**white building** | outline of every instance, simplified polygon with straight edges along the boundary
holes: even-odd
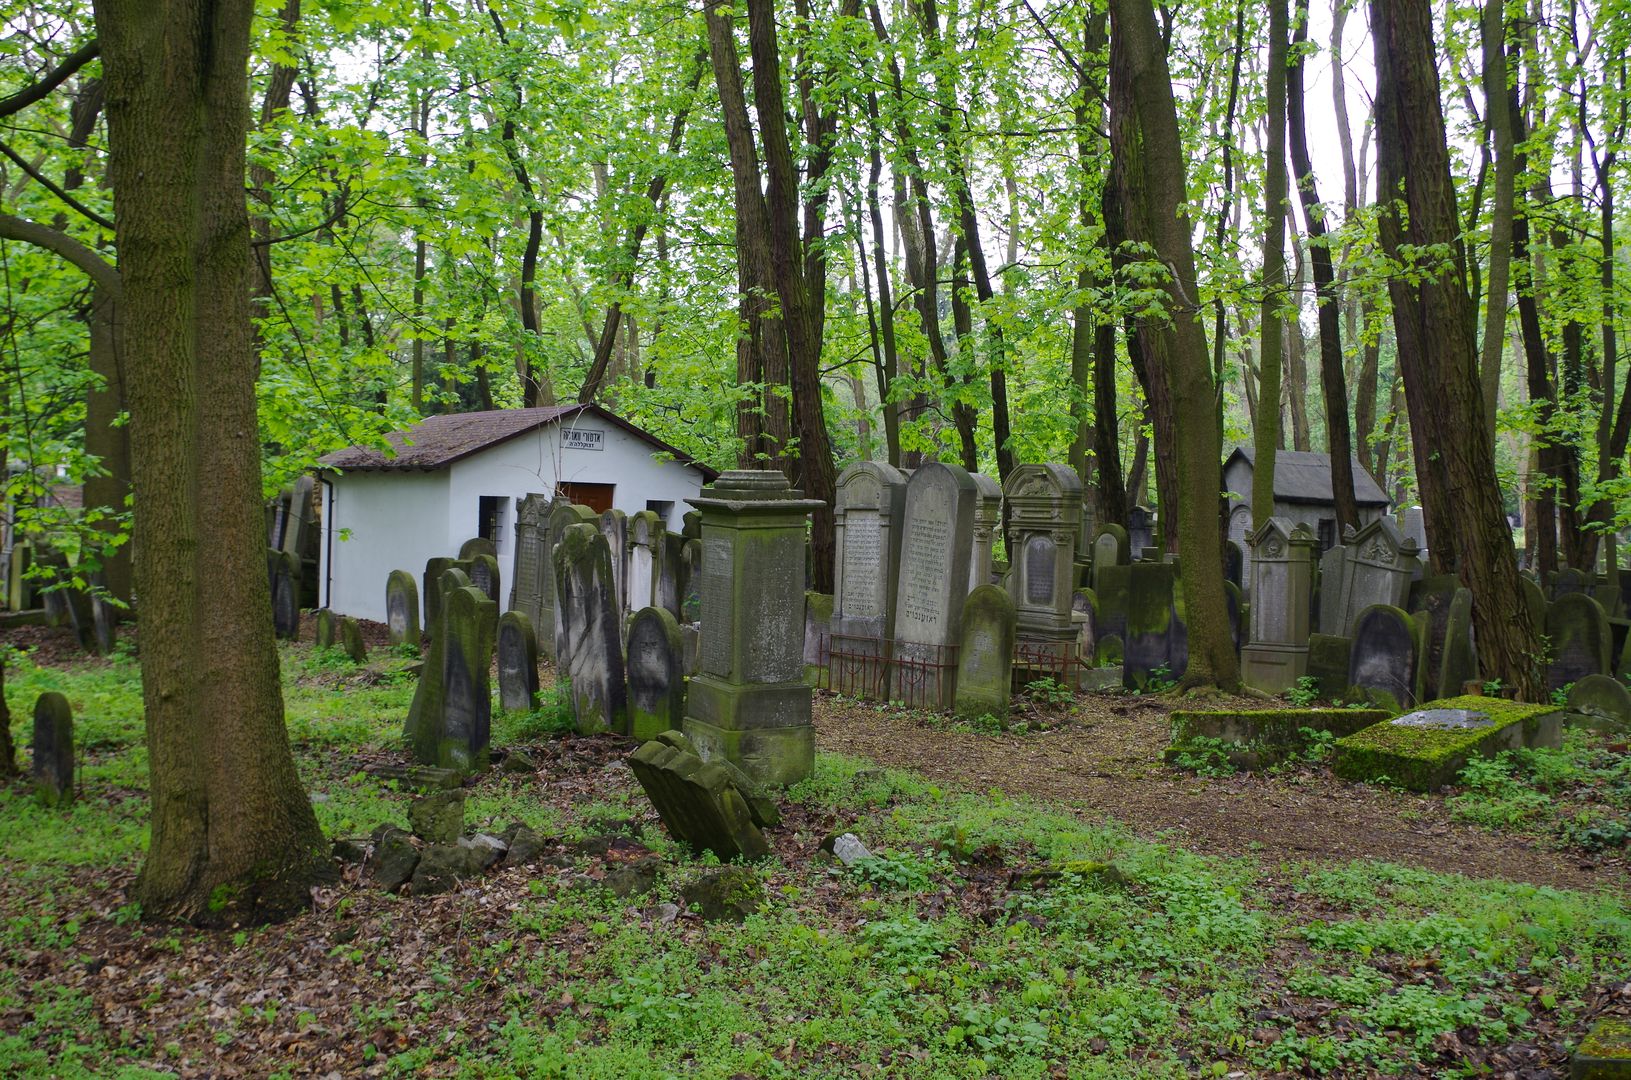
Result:
[[[387,436],[396,453],[355,446],[322,457],[322,526],[319,572],[319,602],[339,614],[384,621],[387,575],[400,568],[420,580],[427,560],[455,554],[467,539],[483,536],[497,547],[504,597],[514,576],[515,515],[528,494],[561,495],[595,510],[656,511],[672,531],[679,531],[686,501],[717,473],[597,405],[573,406],[434,415],[407,431]]]

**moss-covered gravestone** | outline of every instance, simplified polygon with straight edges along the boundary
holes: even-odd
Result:
[[[814,735],[811,723],[811,690],[804,678],[804,550],[808,516],[821,502],[805,499],[776,471],[731,471],[689,502],[703,513],[702,618],[700,669],[688,688],[684,730],[705,759],[730,761],[758,783],[793,784],[808,776],[813,766]]]
[[[685,680],[683,669],[683,647],[679,625],[670,613],[659,607],[646,607],[634,615],[629,627],[627,649],[628,710],[630,734],[641,740],[654,739],[664,731],[679,730],[684,720]]]
[[[552,577],[552,565],[546,557],[550,501],[545,495],[529,494],[518,504],[515,531],[515,553],[512,584],[508,608],[525,612],[539,637],[547,638],[553,635],[553,623],[544,623],[543,596],[545,581]]]
[[[1130,689],[1144,689],[1152,678],[1175,679],[1182,674],[1187,662],[1187,630],[1182,624],[1178,606],[1177,566],[1164,562],[1139,562],[1125,568],[1127,586],[1124,631],[1121,641],[1124,686]],[[1106,579],[1113,584],[1121,576],[1117,572]]]
[[[35,703],[32,751],[32,775],[36,799],[45,806],[65,805],[74,798],[74,749],[72,712],[67,699],[59,692],[50,691],[41,694]]]
[[[1347,680],[1351,696],[1362,697],[1394,710],[1413,707],[1423,696],[1421,665],[1422,649],[1422,625],[1402,610],[1388,605],[1375,605],[1361,613],[1354,626]]]
[[[489,676],[495,644],[496,604],[481,591],[472,586],[454,588],[444,594],[442,634],[445,640],[442,652],[443,707],[434,765],[468,772],[481,769],[487,766],[491,721],[491,696]]]
[[[438,618],[431,626],[429,647],[405,724],[405,735],[416,762],[428,765],[440,765],[440,746],[445,699],[444,660],[446,641],[442,620]],[[450,568],[443,571],[438,579],[432,583],[433,593],[427,593],[427,601],[432,594],[437,598],[434,605],[427,603],[427,609],[441,612],[449,592],[469,586],[468,577],[458,568]]]
[[[1125,528],[1115,523],[1105,523],[1100,525],[1092,542],[1092,587],[1096,594],[1102,591],[1100,576],[1105,569],[1129,564],[1131,560],[1128,537]]]
[[[805,622],[803,640],[803,660],[806,681],[814,688],[829,688],[833,686],[828,677],[828,665],[830,659],[834,601],[833,595],[805,591]]]
[[[444,591],[442,584],[443,574],[457,566],[457,560],[444,557],[436,557],[428,560],[423,574],[424,590],[424,629],[434,642],[439,632],[439,621],[441,609],[441,601]],[[464,584],[468,584],[468,575],[464,579]]]
[[[1474,598],[1467,588],[1459,588],[1454,592],[1446,614],[1443,642],[1440,651],[1437,684],[1443,697],[1467,692],[1467,683],[1476,681],[1478,677],[1478,663],[1473,641],[1472,607]]]
[[[324,608],[316,612],[314,620],[314,645],[319,648],[330,648],[334,646],[336,618],[330,609]]]
[[[297,640],[299,635],[299,564],[289,552],[278,550],[268,552],[269,579],[271,591],[274,631],[277,637],[287,640]]]
[[[1624,683],[1615,677],[1604,675],[1588,675],[1573,684],[1568,692],[1567,707],[1573,720],[1583,726],[1616,733],[1631,731],[1631,694]]]
[[[1570,1080],[1631,1080],[1631,1020],[1622,1017],[1604,1016],[1597,1021],[1571,1057]]]
[[[1605,674],[1612,671],[1610,659],[1612,631],[1606,614],[1596,600],[1581,591],[1560,594],[1550,605],[1547,613],[1546,632],[1551,644],[1552,660],[1548,670],[1548,686],[1555,691],[1594,674]]]
[[[664,530],[660,535],[652,605],[668,611],[678,620],[681,613],[681,597],[683,568],[683,551],[686,541],[682,535]]]
[[[466,572],[470,578],[472,586],[479,589],[496,605],[501,602],[501,573],[495,556],[483,552],[479,552],[469,559],[460,561],[468,564]]]
[[[1350,684],[1349,673],[1351,657],[1352,639],[1344,636],[1319,634],[1311,634],[1309,641],[1307,676],[1314,679],[1319,697],[1335,700],[1345,695]]]
[[[464,541],[459,550],[458,560],[462,562],[470,561],[482,555],[496,558],[497,552],[496,544],[492,540],[482,537],[474,537]]]
[[[701,606],[701,580],[702,546],[700,538],[687,538],[681,547],[681,580],[679,621],[682,625],[699,623]]]
[[[971,476],[977,489],[972,528],[969,564],[969,591],[982,585],[995,583],[1001,569],[994,559],[994,544],[1002,524],[1003,492],[997,480],[974,472]]]
[[[1463,767],[1475,756],[1492,757],[1501,751],[1530,747],[1554,747],[1560,744],[1564,713],[1552,705],[1530,705],[1478,696],[1464,696],[1429,702],[1422,708],[1366,728],[1336,741],[1332,764],[1334,774],[1345,779],[1390,783],[1418,791],[1432,791],[1452,782]]]
[[[954,713],[968,720],[990,715],[1006,726],[1013,676],[1013,657],[1017,626],[1017,611],[1012,598],[1004,588],[987,584],[973,590],[964,602]]]
[[[1025,464],[1011,470],[1003,492],[1009,508],[1008,537],[1011,568],[1005,584],[1017,614],[1018,639],[1032,645],[1069,652],[1075,636],[1071,620],[1075,553],[1079,539],[1082,493],[1081,481],[1070,467],[1057,464]]]
[[[367,646],[362,634],[360,625],[356,619],[346,615],[338,621],[338,636],[341,647],[347,656],[353,663],[362,664],[367,662]]]
[[[543,584],[540,605],[540,617],[534,620],[535,631],[539,636],[539,646],[542,653],[557,660],[556,644],[560,636],[558,621],[560,604],[556,571],[555,552],[569,527],[582,524],[596,525],[596,517],[590,508],[558,498],[550,507],[544,545]]]
[[[617,609],[620,613],[638,609],[629,607],[627,594],[628,520],[624,511],[613,508],[602,513],[597,520],[597,526],[607,542],[611,564],[614,597]]]
[[[581,733],[608,731],[627,734],[627,694],[622,649],[621,618],[616,606],[609,551],[605,538],[595,524],[581,523],[567,527],[555,547],[554,558],[557,597],[555,650],[557,670],[568,679],[576,726]]]
[[[391,645],[409,643],[416,647],[420,644],[419,597],[418,587],[410,573],[400,570],[394,570],[388,575],[386,591],[387,623]]]
[[[512,609],[499,617],[497,633],[497,659],[500,707],[508,712],[529,712],[538,707],[539,684],[537,639],[530,620],[524,612]]]
[[[1254,689],[1277,695],[1291,688],[1306,673],[1315,539],[1306,527],[1282,517],[1271,517],[1251,536],[1251,600],[1249,642],[1242,654],[1242,681]]]
[[[770,849],[755,821],[752,808],[722,763],[707,764],[693,752],[659,741],[648,741],[626,760],[672,837],[697,853],[711,852],[722,860],[764,858]]]

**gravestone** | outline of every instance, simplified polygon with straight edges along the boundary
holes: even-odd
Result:
[[[440,765],[445,703],[445,656],[447,641],[442,619],[438,618],[429,628],[430,643],[405,723],[404,733],[415,761],[423,765]],[[449,567],[432,584],[435,593],[427,592],[427,600],[433,595],[437,598],[433,609],[440,613],[447,596],[453,591],[470,586],[467,575],[460,569]]]
[[[447,571],[456,567],[456,560],[445,557],[434,557],[427,561],[422,577],[424,585],[424,609],[425,631],[433,639],[438,635],[439,619],[441,609],[440,603],[443,592],[442,583],[443,576]],[[463,583],[468,584],[467,575]]]
[[[621,623],[613,590],[610,552],[604,537],[593,523],[579,523],[566,528],[555,548],[554,559],[559,603],[556,615],[556,668],[568,679],[576,729],[585,734],[608,731],[627,734],[627,695],[622,648]]]
[[[1153,545],[1155,516],[1151,510],[1142,506],[1134,506],[1129,511],[1126,533],[1131,551],[1142,552]]]
[[[100,655],[107,656],[112,654],[117,644],[117,630],[119,619],[119,609],[101,594],[90,595],[90,602],[92,621],[92,633],[96,650]],[[100,575],[96,575],[92,578],[98,586],[105,587],[100,579]]]
[[[1346,586],[1345,571],[1348,553],[1344,545],[1336,544],[1318,556],[1318,571],[1314,578],[1312,605],[1313,623],[1321,634],[1338,635],[1346,633],[1344,591]]]
[[[997,570],[993,560],[994,541],[1002,522],[1003,490],[996,481],[982,474],[972,473],[971,477],[977,488],[970,555],[968,591],[982,585],[994,583]]]
[[[1097,596],[1089,589],[1078,589],[1073,592],[1072,605],[1072,616],[1077,638],[1077,654],[1086,666],[1095,666],[1097,653]]]
[[[668,611],[678,620],[680,616],[683,565],[682,554],[685,539],[682,535],[660,530],[652,605]]]
[[[537,637],[530,620],[524,611],[510,610],[499,617],[496,644],[500,707],[508,712],[530,712],[538,707],[539,682]]]
[[[352,616],[343,616],[338,621],[338,638],[343,652],[353,663],[360,664],[367,663],[367,648],[359,622]]]
[[[628,610],[637,611],[655,604],[658,551],[663,531],[660,517],[653,511],[639,511],[628,519],[627,565],[628,571],[626,602]]]
[[[1370,699],[1395,710],[1413,707],[1424,699],[1421,669],[1422,652],[1422,625],[1401,609],[1385,605],[1377,605],[1361,613],[1354,625],[1348,679],[1351,693],[1362,693]]]
[[[293,557],[298,565],[302,564],[309,552],[313,548],[316,535],[315,526],[314,499],[316,488],[315,479],[309,475],[301,475],[289,489],[289,502],[283,540],[281,547]]]
[[[628,631],[627,664],[629,733],[639,740],[650,740],[665,731],[681,729],[684,720],[685,684],[680,627],[672,614],[662,608],[646,607],[634,615]]]
[[[497,549],[495,543],[489,539],[481,537],[473,537],[463,542],[458,553],[458,561],[463,562],[468,562],[482,555],[497,558]]]
[[[1631,732],[1631,694],[1620,680],[1607,675],[1588,675],[1573,683],[1567,695],[1567,707],[1570,712],[1586,718],[1589,725],[1613,732]]]
[[[1447,613],[1445,631],[1439,658],[1437,675],[1438,697],[1451,697],[1464,692],[1466,683],[1476,680],[1479,674],[1472,620],[1473,596],[1465,587],[1455,590]]]
[[[33,545],[27,542],[15,542],[7,555],[7,606],[12,612],[32,609],[36,600],[34,582],[28,577],[33,558]]]
[[[835,581],[831,633],[845,639],[843,652],[883,656],[894,633],[893,604],[899,566],[902,519],[906,481],[900,471],[886,464],[867,461],[850,466],[838,477],[835,522]]]
[[[598,527],[606,539],[611,557],[611,566],[615,604],[620,614],[640,610],[629,605],[627,590],[628,528],[627,515],[621,510],[613,508],[602,513],[598,520]]]
[[[830,638],[832,631],[834,600],[832,596],[807,590],[805,594],[805,623],[803,653],[803,660],[806,681],[814,688],[832,688],[832,683],[828,677],[828,668],[831,656]]]
[[[1108,634],[1120,643],[1124,686],[1129,689],[1144,689],[1153,677],[1171,681],[1182,675],[1187,665],[1187,629],[1180,618],[1176,565],[1156,561],[1134,563],[1122,569],[1126,576],[1126,608],[1120,627]],[[1108,583],[1114,585],[1120,574],[1110,576]]]
[[[1129,542],[1125,528],[1115,523],[1101,524],[1093,541],[1092,552],[1093,571],[1092,588],[1097,595],[1103,591],[1099,575],[1106,569],[1131,563]]]
[[[1343,546],[1337,600],[1328,621],[1322,598],[1321,632],[1346,636],[1359,613],[1376,604],[1403,607],[1407,601],[1412,580],[1421,568],[1416,544],[1401,533],[1387,517],[1378,517],[1352,533]]]
[[[298,565],[287,551],[271,551],[268,556],[274,630],[277,637],[287,640],[297,640],[299,635],[298,578]]]
[[[1017,613],[1018,640],[1066,652],[1075,637],[1071,614],[1074,580],[1074,563],[1080,521],[1082,492],[1080,480],[1070,467],[1057,464],[1023,464],[1011,470],[1003,494],[1009,508],[1008,534],[1012,568],[1007,578],[1007,589]]]
[[[1245,544],[1230,537],[1225,544],[1225,579],[1244,591],[1246,585],[1246,569],[1248,562]]]
[[[654,740],[645,743],[626,760],[674,840],[690,847],[695,853],[711,852],[722,860],[763,858],[770,850],[755,820],[754,808],[738,786],[726,762],[707,763],[680,740],[678,746]]]
[[[483,769],[487,765],[491,720],[491,697],[489,672],[493,659],[497,606],[484,592],[472,586],[453,588],[444,594],[442,637],[446,640],[442,652],[443,710],[434,765],[466,772]]]
[[[1310,599],[1313,551],[1317,542],[1305,525],[1292,523],[1289,519],[1275,516],[1264,522],[1252,537],[1251,592],[1249,643],[1242,652],[1242,681],[1252,688],[1277,696],[1294,686],[1306,672],[1310,618]]]
[[[808,515],[822,503],[806,499],[777,471],[730,470],[688,503],[702,512],[701,647],[698,672],[688,687],[684,731],[707,761],[730,761],[758,783],[793,784],[808,776],[813,766],[814,735],[811,723],[811,689],[803,678],[804,596],[804,552]]]
[[[1577,569],[1565,567],[1552,574],[1550,579],[1551,595],[1554,600],[1562,596],[1587,591],[1587,579],[1583,572]]]
[[[496,605],[501,602],[500,571],[496,557],[484,552],[478,552],[467,560],[461,558],[461,563],[467,563],[467,573],[470,578],[472,586],[479,589]]]
[[[686,538],[681,550],[681,582],[679,622],[683,625],[696,623],[700,620],[701,602],[701,582],[702,544],[700,538]]]
[[[1601,606],[1590,596],[1582,592],[1572,592],[1556,597],[1548,608],[1545,631],[1551,643],[1552,659],[1548,669],[1548,689],[1557,690],[1595,674],[1608,674],[1612,672],[1610,653],[1612,637],[1608,619]]]
[[[1413,583],[1409,611],[1422,620],[1424,628],[1422,667],[1423,688],[1428,700],[1460,693],[1460,688],[1439,688],[1438,681],[1443,664],[1443,655],[1449,621],[1450,608],[1458,589],[1462,587],[1456,574],[1437,574],[1425,576]]]
[[[62,806],[72,801],[75,793],[75,760],[72,711],[66,697],[59,692],[49,691],[39,695],[34,708],[32,777],[36,799],[44,806]]]
[[[1423,511],[1420,506],[1409,506],[1399,511],[1398,527],[1401,535],[1415,543],[1419,551],[1424,555],[1427,547],[1427,537]]]
[[[336,618],[330,609],[324,608],[317,611],[314,620],[314,645],[319,648],[332,648],[335,641],[335,630]]]
[[[893,695],[911,704],[939,710],[951,708],[955,695],[955,647],[961,638],[961,612],[968,590],[974,520],[980,487],[970,474],[956,466],[933,461],[913,471],[907,483],[899,571],[895,603],[894,678]]]
[[[983,716],[994,717],[1006,728],[1013,674],[1013,659],[1017,622],[1016,605],[1006,589],[988,584],[971,591],[964,603],[954,709],[955,714],[966,719],[977,719]]]
[[[535,621],[535,630],[539,635],[540,651],[556,660],[556,642],[560,639],[558,583],[554,559],[554,550],[562,541],[566,529],[577,524],[596,524],[595,514],[587,507],[557,499],[551,505],[545,537],[542,585],[542,597],[540,602],[541,618]],[[543,628],[546,623],[551,629],[550,633],[544,633]]]
[[[392,645],[410,644],[416,648],[420,645],[419,604],[418,587],[412,575],[402,570],[393,570],[388,576],[386,590],[386,607],[388,631]]]
[[[543,606],[545,581],[552,578],[552,566],[547,557],[547,547],[550,503],[546,495],[528,494],[518,505],[515,532],[515,554],[512,586],[508,608],[526,613],[539,637],[550,639],[553,635],[553,620],[546,624]]]
[[[1345,636],[1317,634],[1310,634],[1307,676],[1313,679],[1320,697],[1332,700],[1341,698],[1350,686],[1349,676],[1351,663],[1352,639]]]
[[[701,534],[702,515],[697,511],[686,511],[682,516],[682,535],[688,539],[700,541],[702,533]]]
[[[273,504],[268,542],[271,550],[285,550],[285,539],[287,532],[290,512],[293,502],[294,490],[292,485],[286,485],[280,491]]]

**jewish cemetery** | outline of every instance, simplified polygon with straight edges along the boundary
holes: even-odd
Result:
[[[1612,3],[1454,6],[1410,0],[806,3],[397,5],[23,2],[7,13],[0,120],[0,1077],[47,1078],[1189,1078],[1374,1077],[1631,1078],[1631,297],[1629,12]]]

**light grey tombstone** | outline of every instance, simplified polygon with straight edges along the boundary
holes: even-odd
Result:
[[[1079,537],[1082,492],[1080,479],[1070,467],[1058,464],[1025,464],[1011,470],[1003,495],[1009,507],[1008,537],[1011,568],[1007,578],[1007,590],[1017,613],[1018,640],[1063,648],[1076,637],[1071,617],[1074,588],[1074,560]]]
[[[950,709],[955,699],[955,647],[960,640],[962,606],[968,592],[975,516],[980,498],[978,481],[960,467],[932,461],[913,471],[906,488],[899,574],[895,602],[894,695],[906,702],[934,709]]]
[[[978,490],[973,519],[969,569],[968,591],[993,582],[993,556],[994,542],[1002,523],[1003,490],[996,480],[974,472],[970,475]],[[1014,554],[1010,551],[1010,561]]]
[[[901,515],[905,497],[905,480],[900,471],[886,464],[868,461],[849,466],[838,478],[835,513],[835,580],[831,633],[847,639],[846,648],[883,655],[894,631],[893,600],[899,564]]]
[[[627,584],[625,602],[629,610],[635,611],[654,605],[658,552],[663,530],[661,519],[654,511],[640,511],[630,517],[628,523],[627,556]]]
[[[595,516],[589,508],[557,498],[550,506],[543,555],[545,560],[542,584],[541,621],[535,621],[535,631],[539,633],[540,650],[555,658],[555,643],[560,637],[559,617],[558,576],[555,571],[554,550],[562,540],[567,528],[581,524],[595,524]],[[540,629],[547,624],[552,631],[546,634]]]
[[[515,558],[509,608],[527,614],[538,635],[548,638],[553,636],[553,620],[546,625],[543,601],[545,580],[552,576],[552,568],[546,557],[548,524],[550,501],[545,495],[529,493],[518,506],[515,530]]]
[[[298,561],[306,557],[314,535],[314,516],[313,503],[315,491],[315,479],[309,475],[301,475],[289,490],[290,498],[282,547]]]
[[[1420,568],[1418,545],[1403,533],[1384,515],[1371,521],[1352,533],[1346,544],[1337,628],[1326,631],[1324,599],[1322,598],[1322,632],[1351,637],[1353,623],[1361,612],[1378,604],[1403,608],[1408,600],[1411,582]]]
[[[1317,542],[1306,526],[1282,517],[1272,517],[1252,536],[1252,590],[1249,643],[1242,653],[1242,680],[1251,687],[1274,695],[1293,687],[1306,672],[1310,626],[1310,598],[1313,554]]]
[[[1096,595],[1102,593],[1102,576],[1108,568],[1130,564],[1130,549],[1125,528],[1115,523],[1101,524],[1092,543],[1092,587]]]
[[[679,624],[667,610],[648,606],[633,616],[628,630],[627,673],[630,734],[641,741],[653,739],[665,731],[681,729],[684,717],[685,679],[683,668],[683,643]]]
[[[615,599],[618,611],[626,613],[639,608],[631,609],[628,601],[627,584],[628,540],[628,523],[626,513],[615,508],[602,512],[597,525],[606,539],[611,556],[611,566]]]
[[[1345,607],[1344,590],[1347,584],[1346,564],[1349,554],[1345,545],[1337,544],[1319,556],[1318,591],[1318,632],[1325,635],[1346,636],[1344,628]]]
[[[388,575],[386,606],[388,631],[392,645],[410,644],[417,648],[420,643],[420,632],[418,587],[412,575],[402,570],[394,570]]]

